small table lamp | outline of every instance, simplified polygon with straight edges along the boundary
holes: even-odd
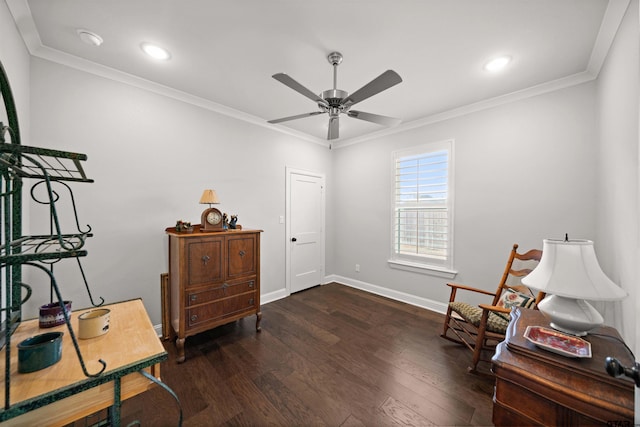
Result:
[[[200,199],[199,203],[202,204],[208,204],[210,208],[212,204],[216,204],[220,203],[217,194],[215,190],[211,189],[205,189]]]
[[[540,262],[536,268],[521,281],[525,285],[548,294],[538,305],[539,310],[550,320],[552,328],[577,336],[584,336],[591,330],[603,324],[604,320],[598,311],[585,300],[602,301],[620,300],[626,297],[627,293],[604,274],[600,267],[595,254],[593,242],[588,240],[566,240],[544,239],[543,244],[543,254]]]
[[[199,201],[200,204],[207,204],[210,206],[201,213],[201,231],[219,231],[223,229],[223,218],[222,214],[218,209],[211,207],[211,205],[220,203],[216,191],[211,189],[205,189]]]

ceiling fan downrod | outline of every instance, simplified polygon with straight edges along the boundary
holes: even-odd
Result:
[[[338,65],[342,62],[343,58],[342,54],[338,52],[332,52],[327,57],[328,61],[333,67],[333,89],[327,90],[322,92],[321,97],[330,105],[328,110],[331,116],[337,116],[343,109],[341,104],[342,100],[348,96],[348,92],[337,89],[337,71]],[[318,104],[321,108],[324,106]]]
[[[330,64],[332,64],[333,68],[333,89],[336,90],[337,88],[337,69],[338,65],[342,62],[343,58],[342,54],[338,52],[333,52],[329,54],[327,58]]]

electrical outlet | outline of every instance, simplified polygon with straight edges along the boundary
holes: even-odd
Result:
[[[356,272],[360,272],[360,265],[358,264],[355,265],[355,270]]]

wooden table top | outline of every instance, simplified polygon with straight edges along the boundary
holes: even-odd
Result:
[[[110,310],[110,327],[108,332],[101,336],[88,339],[77,339],[88,374],[95,374],[102,369],[99,358],[106,362],[106,370],[98,377],[86,377],[82,369],[66,324],[51,328],[39,329],[38,318],[22,322],[11,337],[11,351],[10,402],[12,406],[22,402],[41,399],[54,400],[71,395],[153,365],[167,358],[167,354],[158,337],[140,298],[128,301],[101,306]],[[32,336],[55,331],[63,332],[62,356],[60,361],[44,369],[29,373],[18,373],[18,357],[17,344]],[[78,336],[78,315],[94,308],[72,311],[71,324],[75,335]],[[4,380],[6,347],[0,353],[0,372]],[[0,390],[0,401],[4,407],[5,395],[5,388],[3,383]]]
[[[606,373],[604,360],[607,356],[616,357],[625,365],[632,365],[634,362],[629,351],[624,346],[623,340],[614,328],[607,326],[598,327],[585,336],[580,338],[591,343],[592,357],[588,358],[573,358],[559,355],[538,347],[526,339],[524,335],[527,326],[539,326],[552,329],[549,321],[539,310],[528,310],[518,308],[512,311],[512,320],[505,340],[507,348],[512,352],[522,354],[544,362],[549,365],[564,369],[568,369],[585,374],[598,376],[601,381],[614,382],[619,382],[628,378],[615,379]]]
[[[185,232],[187,231],[178,232],[175,227],[169,227],[165,229],[165,233],[178,237],[191,238],[196,237],[209,236],[229,234],[245,234],[260,233],[264,230],[254,229],[225,229],[217,231],[201,231],[201,224],[196,224],[192,227],[194,228],[192,232]]]

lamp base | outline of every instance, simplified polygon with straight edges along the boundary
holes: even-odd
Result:
[[[591,330],[603,324],[604,320],[598,311],[590,304],[582,299],[576,299],[558,296],[559,295],[548,295],[538,304],[538,308],[550,321],[551,327],[562,332],[577,336],[584,336]]]

